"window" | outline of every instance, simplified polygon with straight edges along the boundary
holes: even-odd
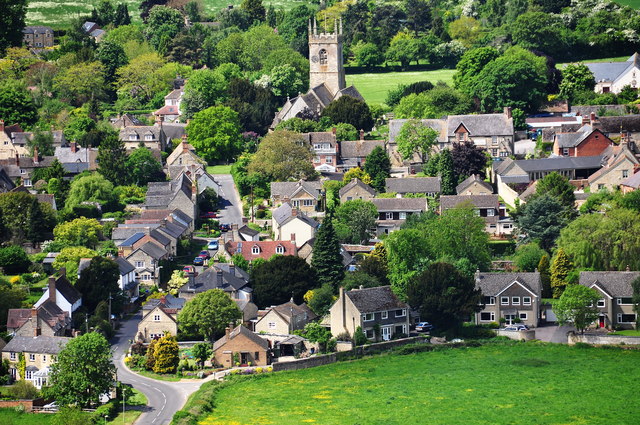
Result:
[[[632,298],[628,298],[622,297],[624,298],[617,298],[617,304],[620,305],[633,305]]]
[[[333,161],[332,157],[328,156],[326,157],[325,158],[325,163],[332,164],[333,162]]]
[[[45,362],[46,362],[47,358],[46,360],[46,355],[42,355],[42,361]]]
[[[375,338],[374,337],[374,333],[373,329],[367,329],[364,331],[366,338],[371,339]]]
[[[386,220],[392,220],[393,218],[393,213],[391,212],[386,212],[385,215]]]
[[[383,311],[381,314],[381,318],[383,319],[387,319],[388,317],[388,313],[387,311]]]
[[[496,229],[497,227],[497,225],[495,224],[490,224],[489,227],[491,229]]]
[[[34,362],[36,358],[35,359],[35,354],[31,354],[33,353],[29,354],[29,361]]]
[[[254,359],[257,361],[259,361],[260,357],[260,353],[258,352],[254,352]]]
[[[373,321],[374,319],[374,314],[372,313],[367,313],[365,314],[364,315],[364,321]]]
[[[320,159],[319,157],[315,157],[314,159],[314,163],[320,163]]]
[[[252,254],[256,255],[260,253],[260,249],[257,245],[252,247]]]
[[[14,352],[10,352],[10,359],[11,361],[15,361],[17,356],[16,357],[16,353]]]
[[[602,308],[606,307],[606,303],[605,299],[599,299],[597,303],[597,307]]]
[[[321,49],[319,52],[319,61],[320,65],[326,65],[328,62],[328,55],[326,50],[325,49]]]
[[[627,178],[629,175],[628,170],[622,170],[622,178]]]
[[[133,133],[129,135],[129,140],[138,140],[138,135]]]
[[[523,305],[531,305],[531,297],[523,297],[522,302],[523,300]]]
[[[405,317],[406,315],[406,309],[397,309],[395,313],[395,317]]]
[[[489,208],[488,210],[487,208],[487,217],[493,217],[495,214],[495,210],[493,208]]]
[[[520,297],[512,297],[512,304],[515,305],[520,305]]]
[[[505,151],[501,151],[499,155],[501,157],[508,157],[509,155],[509,153]]]
[[[282,245],[278,245],[276,248],[276,253],[279,254],[284,254],[285,250],[283,246]]]
[[[32,375],[32,371],[30,370],[26,370],[26,379],[31,380],[33,376]]]
[[[495,297],[491,296],[485,296],[483,299],[483,304],[486,305],[495,305]]]
[[[399,219],[402,220],[406,220],[407,216],[407,213],[405,212],[400,212],[399,215]]]
[[[618,323],[632,323],[636,321],[636,315],[634,314],[624,314],[620,313],[617,315],[617,319]]]
[[[528,316],[527,313],[519,313],[519,318],[522,320],[527,320]]]
[[[598,184],[598,190],[602,190],[606,187],[605,186],[604,184]]]
[[[32,183],[30,179],[24,179],[23,182],[24,186],[28,186],[26,187],[32,186]]]
[[[494,149],[496,148],[492,149],[492,155],[493,157],[497,157],[498,155],[498,149]]]
[[[146,281],[152,280],[151,279],[151,275],[149,274],[145,274],[141,275],[141,280]]]
[[[509,305],[509,297],[501,297],[501,305]]]
[[[153,320],[157,322],[159,322],[161,320],[161,316],[159,315],[154,315]]]
[[[24,169],[20,169],[20,174],[26,174],[26,170]]]
[[[505,229],[511,229],[512,227],[512,225],[510,224],[504,224],[503,227]]]
[[[495,321],[495,313],[493,312],[481,312],[480,315],[480,321]]]
[[[276,323],[274,322],[269,322],[268,325],[268,329],[272,329],[270,330],[276,329]]]
[[[314,204],[314,200],[312,199],[304,199],[303,202],[303,206],[308,207],[312,207]]]
[[[298,200],[293,200],[293,206],[295,207],[299,207],[300,205],[300,201]]]
[[[351,196],[347,197],[347,201],[349,201],[353,200],[353,197],[349,197]]]
[[[144,268],[145,266],[145,262],[143,261],[136,261],[135,263],[135,267],[138,268]]]
[[[568,156],[569,154],[569,148],[563,148],[562,153],[563,156]]]
[[[314,144],[313,146],[314,150],[320,150],[322,147],[322,145],[320,144]]]

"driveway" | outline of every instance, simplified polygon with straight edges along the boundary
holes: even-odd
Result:
[[[562,343],[567,344],[567,333],[570,331],[575,331],[575,327],[570,325],[560,326],[552,325],[535,328],[535,335],[536,339],[547,342]]]
[[[204,380],[194,380],[175,382],[160,381],[140,376],[128,370],[124,365],[124,357],[129,347],[129,341],[134,339],[137,329],[137,325],[141,318],[139,313],[133,318],[123,322],[117,334],[111,341],[114,361],[117,368],[117,377],[119,381],[129,384],[146,395],[148,403],[142,414],[136,422],[136,425],[166,425],[170,423],[175,413],[183,407],[189,395],[196,391],[202,384]]]

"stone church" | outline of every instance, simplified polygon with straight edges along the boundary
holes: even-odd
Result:
[[[309,21],[310,90],[305,94],[299,94],[296,98],[288,99],[282,108],[276,115],[271,125],[272,130],[280,122],[297,116],[304,112],[320,115],[323,109],[331,102],[345,95],[364,100],[360,94],[354,86],[346,87],[342,48],[343,38],[341,20],[338,29],[338,21],[334,22],[334,33],[318,33],[317,24],[314,18],[313,26]]]

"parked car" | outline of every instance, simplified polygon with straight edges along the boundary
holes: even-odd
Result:
[[[200,215],[200,218],[209,219],[213,219],[217,218],[217,213],[213,212],[209,211],[211,212],[207,212]]]
[[[213,240],[208,243],[207,248],[209,250],[218,250],[219,248],[219,244],[218,240]]]
[[[514,331],[522,331],[529,330],[529,327],[526,325],[521,324],[518,324],[514,325],[510,325],[504,328],[503,330]]]
[[[198,256],[203,258],[205,259],[209,259],[211,258],[209,253],[208,250],[201,250]]]
[[[195,269],[195,267],[191,265],[186,265],[188,266],[184,266],[183,271],[183,272],[187,274],[192,273],[196,276],[198,275],[198,273]]]
[[[203,257],[199,256],[195,258],[194,257],[193,264],[195,266],[203,266],[204,264],[205,259]]]
[[[428,322],[419,322],[416,326],[415,328],[416,332],[429,332],[433,329],[433,325],[432,325]]]
[[[219,227],[221,232],[227,232],[231,230],[231,226],[228,224],[220,224],[220,226]]]

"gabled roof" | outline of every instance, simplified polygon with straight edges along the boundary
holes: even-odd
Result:
[[[145,135],[153,135],[153,141],[157,141],[166,136],[165,135],[162,127],[158,126],[146,126],[129,126],[120,128],[119,135],[120,140],[125,141],[140,141],[145,142]],[[137,140],[131,140],[130,135],[137,135]]]
[[[180,292],[202,292],[213,289],[221,289],[227,292],[237,291],[241,290],[247,292],[253,292],[248,285],[249,277],[247,273],[238,267],[227,264],[217,264],[207,268],[201,273],[193,278],[193,284],[187,283],[180,288]]]
[[[476,287],[480,289],[484,296],[496,296],[516,281],[529,291],[534,293],[537,297],[541,297],[542,291],[542,286],[539,272],[526,272],[510,273],[488,272],[477,272],[475,276],[476,282]]]
[[[60,276],[55,278],[55,282],[56,290],[62,294],[65,299],[72,305],[76,302],[82,298],[82,294],[73,286],[65,276]]]
[[[294,242],[288,241],[242,241],[240,242],[230,241],[225,244],[226,251],[231,255],[239,253],[248,261],[258,258],[269,259],[274,255],[297,255],[297,250]],[[284,252],[280,254],[277,253],[278,247],[284,248]],[[259,252],[255,255],[253,251],[254,246],[258,248]]]
[[[589,63],[583,64],[588,67],[593,74],[596,82],[613,82],[615,81],[629,70],[633,68],[640,68],[640,59],[637,53],[634,53],[626,62],[611,62]]]
[[[16,336],[3,348],[2,352],[31,353],[38,353],[54,355],[59,354],[64,347],[72,338],[43,336],[30,337]]]
[[[132,246],[146,235],[144,232],[135,232],[135,233],[120,244],[120,246]]]
[[[376,191],[370,186],[364,183],[358,178],[354,178],[349,183],[342,187],[339,191],[339,196],[341,197],[356,186],[361,188],[367,192],[373,197],[376,195]]]
[[[440,207],[442,211],[453,208],[455,208],[467,202],[468,202],[477,208],[498,208],[499,204],[499,199],[498,195],[442,195],[440,198]]]
[[[392,290],[390,286],[383,286],[371,288],[357,289],[345,292],[345,296],[349,298],[360,313],[367,313],[390,310],[393,309],[408,308],[407,304],[399,300]]]
[[[161,298],[153,298],[148,300],[143,306],[143,310],[152,310],[158,306],[166,310],[171,310],[167,312],[172,315],[183,308],[185,304],[186,300],[183,298],[179,298],[174,296],[170,294],[167,294]]]
[[[309,217],[301,211],[297,211],[295,215],[291,215],[283,220],[280,224],[280,226],[284,226],[287,224],[296,220],[298,220],[307,225],[315,229],[321,225],[317,221]]]
[[[490,192],[493,193],[493,188],[490,183],[488,183],[481,179],[479,175],[474,174],[470,176],[458,185],[456,187],[456,191],[458,195],[459,195],[467,189],[474,184],[478,184],[482,186]]]
[[[254,333],[243,326],[239,326],[230,331],[228,336],[226,335],[217,340],[213,345],[213,350],[214,352],[220,349],[228,342],[233,339],[237,337],[243,337],[256,344],[265,350],[269,348],[267,341]]]
[[[445,143],[447,140],[447,136],[446,132],[447,128],[447,123],[446,119],[423,119],[419,121],[425,126],[430,127],[438,132],[438,143]],[[394,143],[397,136],[406,122],[410,120],[406,119],[394,119],[389,121],[389,142]]]
[[[441,181],[440,177],[409,177],[405,178],[385,178],[386,191],[389,193],[395,192],[400,194],[411,193],[440,193],[441,189]]]
[[[276,222],[276,223],[280,224],[289,217],[291,216],[292,212],[292,207],[289,202],[284,202],[281,206],[277,207],[272,213],[272,217]]]
[[[271,308],[279,313],[288,323],[293,316],[303,315],[306,313],[308,320],[313,320],[318,316],[307,306],[306,302],[300,305],[295,304],[292,300],[283,304]]]
[[[600,155],[596,156],[572,157],[555,157],[538,159],[518,160],[509,159],[502,161],[502,164],[494,165],[494,170],[497,174],[501,174],[505,172],[512,166],[516,166],[526,173],[537,172],[547,172],[563,170],[584,169],[598,169],[602,166],[603,156]]]
[[[632,297],[633,291],[631,284],[636,278],[640,277],[640,271],[580,271],[579,284],[590,287],[595,283],[612,297]]]
[[[636,189],[640,188],[640,172],[635,172],[634,174],[630,176],[626,179],[621,182],[621,185],[629,187]]]
[[[340,148],[340,157],[344,159],[355,158],[365,158],[377,147],[381,147],[384,151],[385,147],[385,140],[357,140],[355,141],[345,141],[339,142]]]
[[[152,242],[148,242],[143,245],[137,249],[132,252],[127,258],[129,258],[135,254],[136,252],[141,251],[145,253],[151,257],[157,260],[161,259],[169,253],[163,248]]]
[[[424,198],[375,198],[370,201],[376,206],[378,212],[391,212],[395,211],[402,212],[417,212],[426,211],[427,207],[427,200]]]
[[[465,115],[450,115],[447,119],[447,132],[449,137],[454,137],[456,129],[461,125],[468,130],[469,136],[512,136],[514,133],[513,120],[503,113],[495,114]]]
[[[322,187],[322,183],[318,181],[307,181],[301,180],[297,182],[271,182],[270,186],[271,188],[271,197],[289,198],[290,199],[296,194],[302,191],[306,192],[317,200],[319,198]]]
[[[131,272],[135,271],[135,267],[128,261],[124,258],[119,256],[115,258],[115,260],[119,267],[120,275],[125,275]]]
[[[256,230],[251,228],[247,225],[245,225],[238,229],[238,233],[248,235],[252,237],[256,236],[260,234],[260,232]]]

